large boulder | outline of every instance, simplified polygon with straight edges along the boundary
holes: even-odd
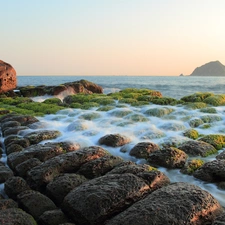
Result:
[[[176,225],[184,224],[193,225],[200,225],[211,224],[214,219],[218,215],[223,212],[222,206],[218,202],[212,195],[196,186],[186,183],[175,183],[170,185],[163,187],[155,191],[149,195],[144,199],[134,204],[126,210],[113,218],[106,223],[106,225],[151,225],[173,224]]]
[[[64,199],[62,206],[63,211],[76,223],[81,224],[100,224],[108,218],[116,213],[116,212],[121,211],[128,207],[134,202],[139,200],[149,191],[149,187],[143,180],[136,176],[132,174],[112,174],[103,176],[89,181],[84,183],[69,193]]]
[[[104,136],[99,139],[99,144],[104,145],[115,147],[123,146],[124,145],[131,142],[130,138],[127,137],[123,135],[119,134],[109,134]]]
[[[225,180],[225,160],[214,160],[206,163],[194,172],[193,176],[204,181],[211,182],[224,182]]]
[[[17,84],[16,72],[14,68],[9,64],[1,60],[0,61],[0,93],[4,93],[8,91],[10,91],[16,88]]]

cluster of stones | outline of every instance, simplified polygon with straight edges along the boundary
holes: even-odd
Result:
[[[0,198],[0,224],[47,225],[96,225],[149,224],[217,224],[224,221],[224,212],[222,207],[212,195],[196,186],[186,183],[171,183],[167,176],[158,170],[146,164],[139,165],[129,161],[125,161],[119,157],[111,155],[108,151],[100,146],[124,146],[131,140],[119,134],[110,134],[100,138],[99,145],[82,148],[77,143],[59,142],[53,140],[60,135],[60,131],[39,129],[41,126],[36,118],[29,116],[24,116],[13,114],[6,114],[0,118],[0,124],[2,132],[2,154],[7,153],[7,163],[1,163],[0,177],[1,183],[4,183],[4,191],[6,195]],[[180,168],[184,166],[187,155],[181,150],[170,147],[160,150],[158,146],[153,143],[138,143],[130,152],[132,156],[145,158],[154,165],[161,165],[173,168]],[[208,165],[204,171],[208,171]],[[45,144],[40,143],[45,140]]]

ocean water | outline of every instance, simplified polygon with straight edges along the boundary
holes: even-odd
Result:
[[[33,86],[42,85],[57,85],[65,83],[79,80],[84,79],[91,81],[103,87],[104,89],[104,93],[108,93],[118,91],[125,88],[145,88],[159,91],[165,96],[172,97],[178,99],[186,95],[191,94],[195,92],[204,92],[225,93],[225,77],[206,77],[176,76],[18,76],[18,86],[35,85]]]
[[[205,123],[200,126],[194,128],[201,134],[225,134],[225,106],[215,107],[217,113],[211,114],[202,112],[198,109],[192,110],[183,106],[162,106],[151,104],[140,107],[134,107],[124,104],[123,107],[116,107],[120,105],[116,102],[115,107],[107,112],[99,111],[97,107],[89,110],[75,109],[70,108],[60,111],[55,114],[47,115],[43,117],[38,117],[41,123],[41,129],[59,130],[62,135],[53,141],[70,141],[83,147],[95,145],[99,145],[98,141],[103,135],[119,133],[130,138],[131,142],[123,147],[123,152],[120,147],[114,147],[102,146],[112,154],[121,157],[125,160],[130,160],[139,163],[147,163],[142,159],[138,159],[129,155],[131,148],[138,143],[148,141],[155,143],[161,146],[166,143],[174,143],[181,144],[188,140],[183,134],[186,130],[191,128],[190,122],[194,119],[200,119],[206,116],[216,116],[219,120],[212,120],[209,124]],[[86,79],[95,82],[103,87],[105,93],[118,91],[127,87],[144,88],[154,89],[160,91],[166,96],[177,98],[197,92],[202,91],[208,91],[216,93],[225,93],[224,89],[225,79],[221,77],[158,77],[132,77],[126,76],[118,77],[114,76],[110,77],[103,76],[95,77],[71,77],[18,77],[18,86],[31,85],[55,85],[82,79]],[[197,179],[192,176],[182,174],[179,169],[168,169],[160,167],[159,169],[165,173],[170,178],[171,182],[176,182],[180,181],[195,184],[208,191],[225,207],[225,191],[218,188],[216,184],[205,182]],[[149,109],[163,108],[165,107],[172,109],[170,113],[161,117],[152,116],[147,113]],[[189,159],[196,158],[201,158],[206,162],[214,160],[217,154],[203,158],[199,157],[189,157]],[[33,99],[36,101],[41,101],[52,96],[44,96]],[[20,135],[25,135],[34,130],[23,130]],[[218,154],[224,150],[223,148]]]

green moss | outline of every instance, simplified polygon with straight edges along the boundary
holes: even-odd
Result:
[[[85,109],[85,110],[97,107],[99,107],[99,104],[95,102],[85,102],[85,103],[81,105],[81,109]]]
[[[216,106],[221,106],[225,105],[225,94],[219,94],[217,95],[211,96],[205,99],[204,102],[211,105]]]
[[[185,102],[203,102],[204,100],[205,99],[209,97],[214,95],[213,93],[207,92],[198,92],[196,93],[195,93],[191,95],[182,97],[181,100]]]
[[[183,134],[184,136],[195,140],[196,139],[199,137],[199,134],[197,130],[193,129],[188,129],[190,130],[186,130]]]
[[[199,168],[204,164],[204,161],[200,159],[194,159],[190,161],[185,166],[185,167],[181,169],[181,172],[185,174],[191,175]]]
[[[26,103],[33,102],[30,98],[24,97],[16,97],[14,98],[8,97],[6,98],[0,98],[0,102],[1,104],[12,105],[17,105],[21,103]]]
[[[124,98],[120,100],[119,99],[119,103],[132,104],[137,102],[137,100],[132,98]]]
[[[206,135],[199,139],[200,140],[208,143],[212,145],[218,150],[223,149],[221,148],[225,147],[225,135],[215,134],[209,134],[211,135]]]
[[[220,116],[216,115],[203,115],[205,116],[201,116],[201,120],[202,119],[204,123],[211,123],[219,121],[223,120],[222,119]]]
[[[100,97],[96,97],[90,100],[91,102],[95,102],[99,104],[100,105],[111,105],[115,104],[115,100],[112,98],[107,96],[104,96]]]
[[[50,104],[54,104],[58,105],[62,104],[62,101],[58,98],[48,98],[50,99],[46,99],[43,103]]]
[[[124,118],[135,122],[144,122],[149,121],[149,119],[140,114],[132,114],[127,116]]]
[[[203,102],[195,102],[191,103],[186,103],[185,106],[186,108],[191,109],[200,109],[208,107],[207,106],[207,104]]]
[[[150,101],[154,104],[163,105],[176,105],[182,103],[183,103],[183,101],[177,100],[173,98],[167,97],[164,97],[160,98],[155,98]]]
[[[112,106],[108,105],[110,106],[103,106],[98,108],[97,111],[109,111],[113,109],[116,109],[114,108],[116,107]]]
[[[116,109],[118,110],[115,110],[111,112],[110,113],[111,116],[119,117],[123,117],[128,115],[128,114],[132,113],[132,111],[125,109],[126,110],[120,109]]]
[[[163,108],[152,108],[145,111],[145,115],[146,114],[150,116],[162,117],[171,113],[175,110],[174,109],[166,107],[161,107]]]
[[[197,118],[193,119],[189,121],[189,125],[192,127],[198,127],[204,123],[200,118]]]
[[[149,105],[149,102],[145,101],[139,101],[131,103],[131,106],[138,107],[138,106]]]
[[[90,102],[91,99],[96,98],[96,96],[98,96],[97,94],[77,94],[73,95],[70,95],[64,98],[63,102],[70,105],[70,104],[74,103],[78,103],[83,104],[85,102]],[[100,96],[102,95],[98,95]]]
[[[22,103],[16,106],[23,109],[26,109],[31,110],[38,113],[49,114],[54,114],[58,111],[62,109],[64,109],[64,107],[55,105],[53,104],[49,104],[36,102],[33,102],[29,103]]]
[[[200,112],[207,113],[211,113],[212,114],[217,113],[216,109],[211,107],[208,107],[200,109]]]
[[[161,98],[157,96],[147,95],[143,95],[141,96],[140,96],[136,99],[139,101],[144,101],[151,102],[155,99],[159,99]]]
[[[204,124],[200,126],[199,127],[199,128],[204,129],[208,129],[212,126],[209,124]]]
[[[74,103],[70,104],[70,107],[73,108],[81,108],[82,106],[82,104],[78,103]]]
[[[83,114],[80,116],[79,117],[80,119],[91,120],[97,119],[101,117],[102,116],[98,113],[93,112],[91,113],[87,113]]]

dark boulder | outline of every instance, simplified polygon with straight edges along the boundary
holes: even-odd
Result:
[[[69,221],[65,214],[59,209],[54,209],[56,210],[52,210],[44,212],[39,218],[38,223],[38,224],[43,225],[58,225],[60,224],[69,222]]]
[[[221,182],[225,181],[225,160],[212,160],[214,161],[207,162],[193,173],[193,176],[201,180],[209,182]]]
[[[163,187],[155,191],[149,195],[144,199],[134,204],[126,210],[105,223],[108,225],[154,225],[171,224],[178,225],[182,224],[195,225],[200,225],[211,224],[215,217],[220,214],[223,210],[219,203],[212,195],[196,186],[186,183],[176,183]]]
[[[72,173],[68,173],[55,177],[46,187],[46,192],[49,197],[58,205],[60,205],[67,194],[76,187],[88,180],[84,177],[84,176]]]
[[[31,190],[27,190],[17,195],[17,197],[20,207],[28,213],[32,215],[36,220],[45,212],[50,210],[54,210],[57,209],[57,208],[51,199],[44,195],[39,192]]]
[[[100,147],[96,146],[90,146],[92,147],[87,147],[80,150],[63,154],[50,159],[41,164],[41,165],[34,167],[29,171],[28,170],[27,176],[28,184],[33,188],[39,190],[45,188],[45,186],[57,176],[62,173],[72,173],[77,172],[77,171],[80,167],[82,165],[88,162],[104,156],[109,154],[107,151]]]
[[[28,147],[29,145],[30,147],[30,143],[28,139],[15,135],[11,135],[9,136],[4,139],[4,143],[6,147],[6,150],[10,145],[14,144],[17,144],[24,148]]]
[[[86,178],[90,179],[101,176],[105,174],[111,170],[116,166],[122,162],[123,162],[123,159],[119,157],[110,155],[106,155],[106,156],[96,159],[92,161],[88,162],[81,166],[77,173],[84,175]]]
[[[3,135],[5,137],[11,135],[17,134],[21,131],[23,130],[30,129],[28,127],[24,126],[15,126],[4,130]]]
[[[4,183],[6,181],[11,177],[15,175],[14,174],[12,170],[6,166],[1,166],[0,164],[0,183]]]
[[[10,178],[5,182],[4,189],[5,192],[8,196],[9,197],[15,200],[17,200],[17,195],[27,190],[30,190],[30,188],[24,179],[20,177],[19,177],[14,176]]]
[[[9,64],[1,60],[0,61],[0,93],[4,93],[8,91],[10,91],[16,88],[17,84],[16,72],[14,68]]]
[[[29,214],[18,208],[8,208],[10,209],[0,210],[0,224],[13,225],[37,225],[37,224],[33,217]]]
[[[99,139],[99,144],[115,147],[123,146],[124,145],[130,142],[131,140],[127,137],[120,134],[109,134],[104,136]]]
[[[174,147],[168,147],[158,151],[156,151],[150,154],[147,160],[150,164],[151,165],[162,166],[168,168],[181,168],[184,166],[188,156],[187,155],[186,153]]]
[[[41,141],[54,139],[60,136],[62,134],[59,131],[55,130],[38,130],[40,131],[35,131],[25,135],[24,138],[27,138],[31,144],[37,144],[41,142]]]
[[[160,149],[158,145],[151,142],[141,142],[137,144],[130,150],[130,155],[133,156],[135,156],[137,158],[143,158],[147,159],[150,153],[151,153],[157,150],[161,150]]]
[[[17,202],[16,202],[12,199],[1,199],[0,202],[0,210],[2,210],[12,208],[18,208],[18,206]]]
[[[196,141],[193,140],[186,142],[178,147],[179,149],[183,151],[189,155],[196,156],[200,156],[205,157],[211,154],[213,154],[217,152],[217,151],[212,145],[202,141]]]
[[[62,206],[63,211],[72,219],[72,221],[81,225],[84,224],[100,224],[108,218],[113,215],[123,210],[133,203],[141,199],[148,191],[149,187],[143,180],[132,174],[110,174],[89,181],[84,183],[73,190],[65,197]]]

